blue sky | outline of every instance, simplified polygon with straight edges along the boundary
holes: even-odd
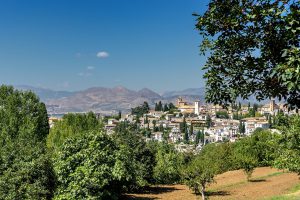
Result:
[[[193,12],[202,13],[207,8],[208,0],[41,0],[11,0],[0,2],[0,84],[28,85],[53,89],[74,91],[96,86],[111,87],[121,85],[135,90],[147,87],[159,92],[204,86],[201,67],[205,62],[205,57],[199,55],[199,46],[201,39],[194,27],[195,19],[192,15]]]

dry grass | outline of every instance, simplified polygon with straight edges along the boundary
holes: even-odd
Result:
[[[233,171],[227,172],[216,177],[216,182],[208,187],[208,191],[209,199],[214,200],[238,199],[239,200],[264,199],[268,199],[274,196],[279,196],[288,193],[289,190],[297,185],[300,181],[297,175],[293,173],[285,173],[285,172],[267,167],[264,167],[255,169],[250,183],[246,181],[246,176],[242,170]],[[141,194],[129,194],[123,199],[132,200],[197,200],[201,198],[195,195],[185,185],[164,185],[160,186],[155,186],[151,187],[146,191]],[[298,191],[299,196],[300,200],[300,194]]]

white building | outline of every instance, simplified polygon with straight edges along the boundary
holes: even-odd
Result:
[[[197,115],[199,115],[200,111],[200,101],[195,101],[194,105],[195,103],[195,109],[194,113]]]

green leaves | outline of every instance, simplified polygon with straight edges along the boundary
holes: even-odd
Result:
[[[62,120],[56,122],[54,127],[50,129],[50,133],[47,138],[47,147],[51,150],[55,152],[65,141],[65,140],[78,134],[82,134],[87,131],[91,131],[95,130],[98,131],[102,129],[103,125],[101,121],[97,119],[96,115],[94,113],[90,112],[86,114],[74,114],[70,113],[63,116]]]
[[[31,92],[23,92],[15,90],[11,87],[5,86],[1,86],[0,89],[0,145],[0,199],[52,199],[55,188],[55,182],[56,180],[50,158],[46,153],[45,142],[45,138],[49,132],[49,128],[47,112],[44,104],[40,102],[36,95]]]
[[[236,100],[239,96],[245,99],[254,94],[258,100],[262,100],[272,97],[284,98],[292,108],[300,106],[300,92],[298,79],[299,71],[297,68],[299,61],[299,54],[295,51],[299,50],[300,24],[298,19],[300,18],[300,2],[290,0],[286,3],[282,1],[265,1],[261,0],[255,1],[223,1],[211,0],[208,9],[203,15],[197,15],[197,24],[195,25],[203,39],[199,49],[201,53],[209,52],[210,55],[203,69],[205,70],[204,78],[206,79],[206,101],[217,104],[228,105]],[[286,73],[286,68],[295,69],[290,72]]]
[[[300,117],[298,116],[294,116],[289,119],[289,120],[287,124],[283,124],[279,128],[282,133],[280,136],[279,141],[279,145],[276,152],[276,158],[274,164],[277,167],[283,169],[287,169],[293,172],[300,174]]]
[[[118,154],[118,148],[112,140],[106,134],[94,132],[89,132],[89,133],[72,138],[66,141],[59,152],[58,157],[54,158],[54,164],[58,179],[58,189],[55,198],[56,199],[117,199],[121,191],[121,180],[126,179],[126,175],[124,167],[119,159],[121,154]]]
[[[158,184],[171,184],[178,183],[180,180],[180,173],[181,167],[183,163],[183,159],[182,155],[174,149],[174,147],[165,143],[162,143],[158,144],[158,149],[155,157],[156,159],[156,164],[154,170],[154,178]]]

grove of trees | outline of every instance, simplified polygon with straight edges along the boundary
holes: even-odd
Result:
[[[271,166],[295,172],[300,174],[300,115],[287,116],[280,113],[273,118],[274,122],[273,126],[281,133],[258,129],[249,137],[242,138],[234,143],[226,142],[205,145],[198,154],[182,153],[177,151],[174,145],[166,142],[145,141],[145,133],[126,121],[120,123],[113,134],[109,135],[104,132],[102,122],[94,113],[65,115],[62,120],[57,121],[49,133],[48,117],[45,106],[32,92],[21,92],[7,86],[0,86],[0,140],[1,144],[0,159],[0,199],[120,199],[124,193],[137,191],[153,184],[165,184],[184,183],[205,199],[207,186],[214,181],[214,177],[219,174],[230,170],[241,169],[245,170],[245,179],[251,180],[251,174],[256,167],[263,166]],[[197,141],[203,141],[205,136],[203,129],[197,133]],[[184,131],[193,130],[187,128],[183,123]]]
[[[41,103],[35,94],[31,92],[23,92],[15,90],[9,86],[0,86],[0,199],[52,199],[56,186],[56,182],[55,175],[49,155],[47,153],[46,142],[46,138],[49,132],[48,116],[45,105]]]
[[[116,128],[113,134],[109,135],[104,132],[103,123],[94,113],[80,114],[67,114],[49,130],[47,110],[45,106],[34,93],[15,90],[12,86],[2,86],[0,88],[0,199],[9,200],[38,199],[55,199],[59,200],[72,199],[120,199],[124,193],[142,190],[151,184],[163,184],[184,183],[205,199],[208,185],[213,182],[216,175],[230,170],[243,169],[247,180],[251,180],[251,175],[255,168],[261,166],[272,166],[300,174],[300,115],[286,116],[281,112],[269,118],[277,132],[267,130],[257,129],[251,136],[242,138],[233,143],[228,142],[205,145],[198,154],[182,153],[177,151],[174,145],[164,142],[145,141],[145,135],[149,135],[149,129],[141,131],[137,125],[140,117],[149,112],[148,102],[131,110],[132,114],[137,116],[136,123],[121,122]],[[205,13],[197,16],[196,28],[203,37],[200,49],[202,53],[210,52],[204,68],[206,81],[206,101],[217,104],[229,105],[235,102],[238,97],[245,99],[254,94],[258,100],[274,97],[285,100],[290,108],[300,108],[300,20],[300,0],[211,0]],[[185,119],[180,127],[187,144],[189,139],[188,131],[193,132],[192,128],[188,129]],[[176,109],[173,104],[163,105],[159,102],[154,110],[171,111]],[[197,133],[197,141],[204,141],[204,131]],[[208,114],[206,121],[209,128],[212,124],[212,120]],[[253,106],[250,116],[255,116],[257,107]],[[241,123],[239,132],[244,132],[243,124]],[[217,113],[225,118],[224,113]],[[154,126],[159,125],[153,120]]]

